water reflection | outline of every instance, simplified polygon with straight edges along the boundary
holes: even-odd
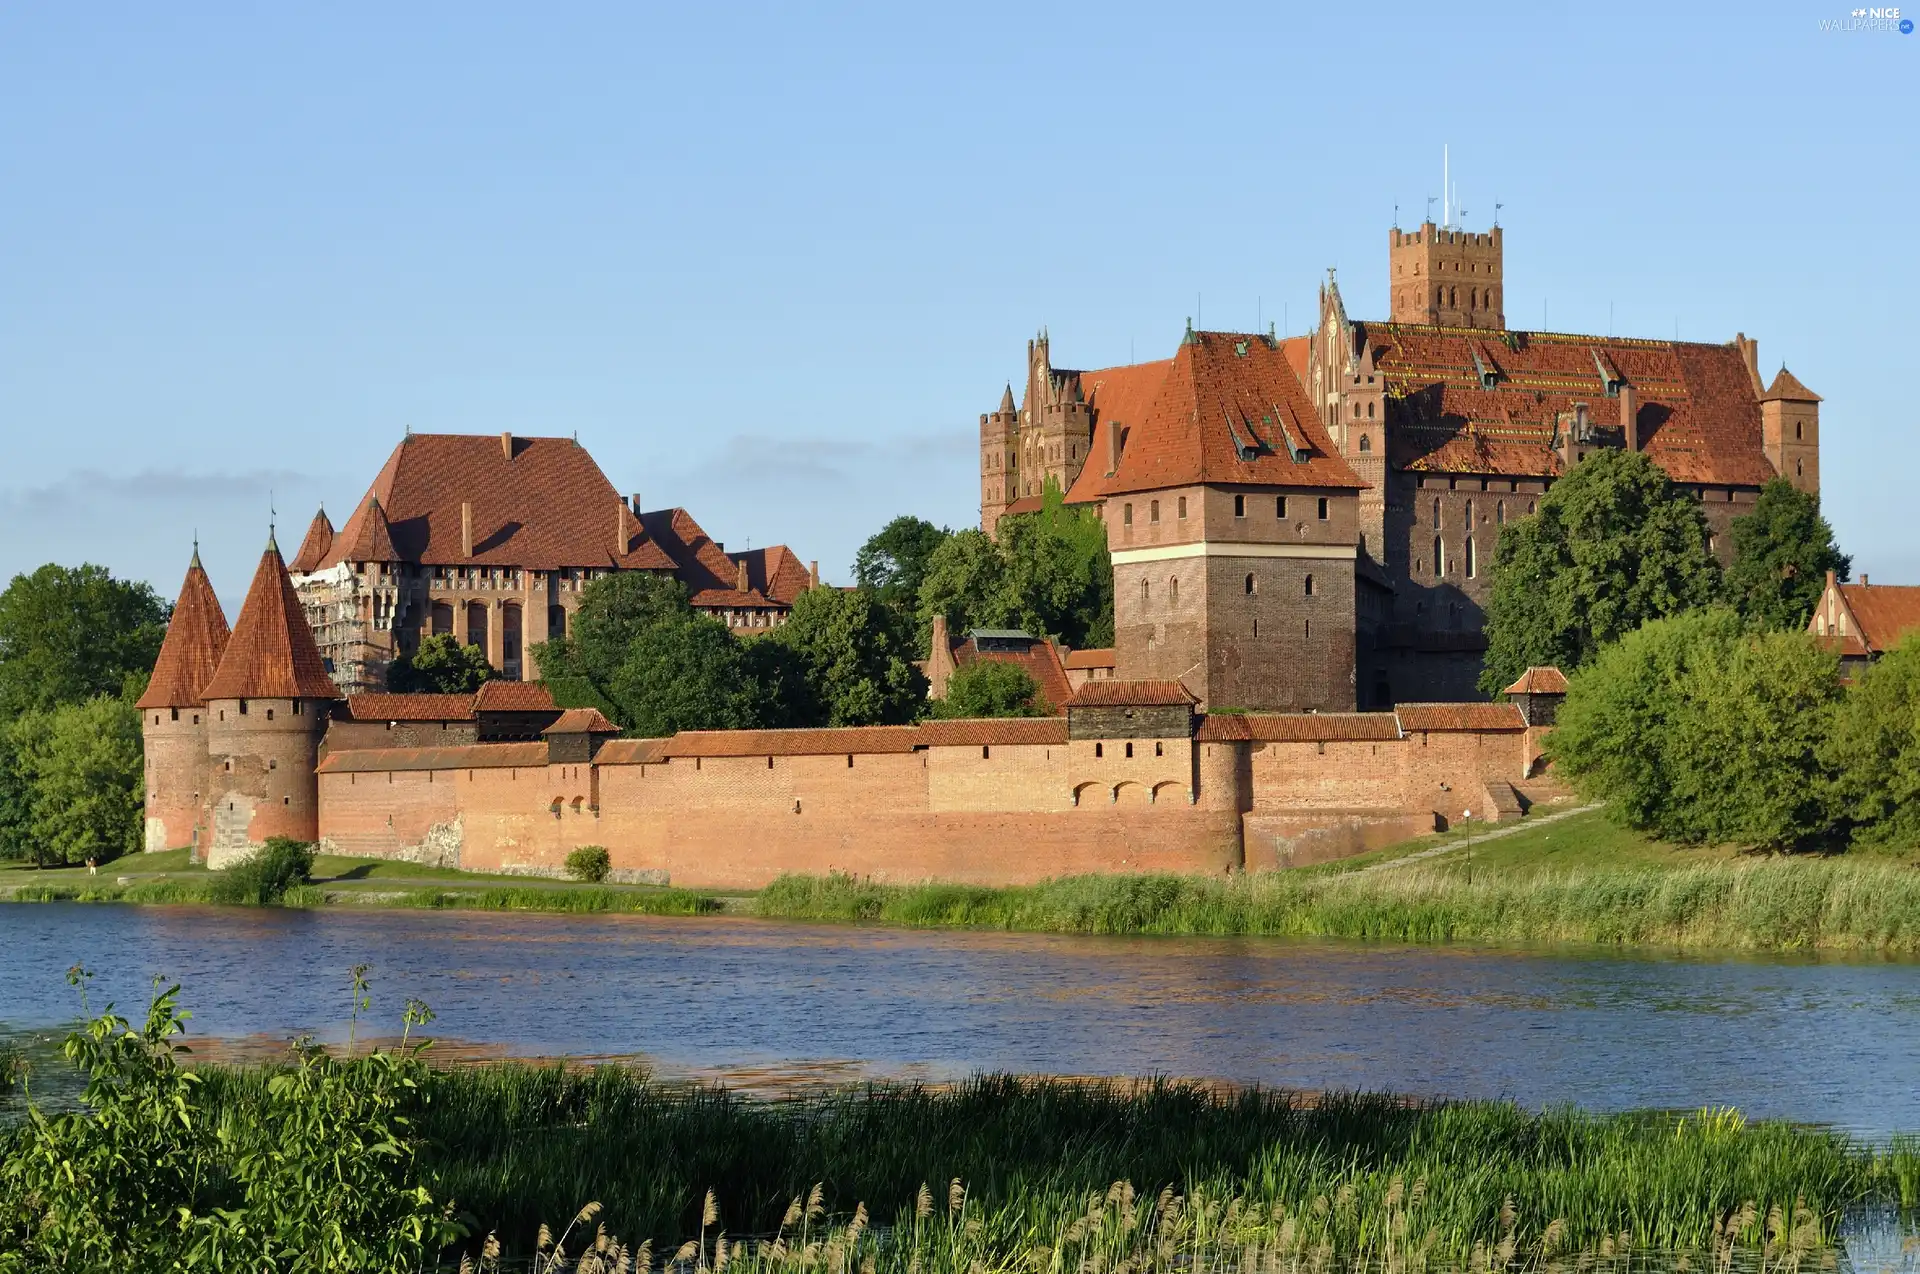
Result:
[[[0,1023],[30,1031],[69,1021],[78,1009],[62,975],[77,960],[98,971],[93,997],[138,1007],[156,974],[184,982],[194,1038],[211,1034],[236,1055],[278,1051],[293,1034],[345,1039],[348,966],[372,964],[379,1030],[391,1028],[407,995],[430,1002],[448,1056],[642,1057],[666,1074],[718,1078],[758,1088],[885,1075],[943,1081],[978,1070],[1115,1075],[1166,1074],[1298,1088],[1366,1087],[1429,1095],[1510,1096],[1530,1106],[1569,1101],[1595,1109],[1736,1104],[1752,1114],[1834,1123],[1870,1136],[1920,1127],[1920,965],[1875,961],[1655,958],[1572,951],[1405,947],[1267,940],[1105,939],[1043,935],[925,933],[710,919],[105,907],[67,904],[0,908]]]

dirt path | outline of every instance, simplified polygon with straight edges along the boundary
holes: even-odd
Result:
[[[1363,874],[1396,868],[1442,856],[1464,848],[1547,825],[1575,815],[1600,808],[1599,803],[1578,806],[1534,819],[1525,819],[1459,840],[1446,843],[1399,858],[1367,866],[1353,874]]]

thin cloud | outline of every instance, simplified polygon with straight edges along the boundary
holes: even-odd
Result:
[[[325,481],[317,476],[289,470],[264,469],[230,473],[148,469],[131,475],[111,474],[96,470],[75,471],[44,485],[0,490],[0,508],[10,512],[45,514],[70,509],[77,504],[110,503],[116,506],[222,502],[255,502],[273,491],[309,490]]]

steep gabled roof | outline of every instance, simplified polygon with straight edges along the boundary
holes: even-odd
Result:
[[[648,541],[660,549],[669,568],[687,588],[692,606],[704,609],[780,609],[792,604],[767,595],[764,555],[761,562],[762,572],[756,584],[752,555],[729,556],[720,544],[712,539],[684,507],[643,513],[641,519]],[[744,591],[739,588],[740,561],[747,560],[749,581]],[[753,553],[763,555],[776,550],[758,550]],[[791,557],[782,546],[776,551]]]
[[[509,712],[540,712],[557,710],[551,691],[544,681],[524,682],[495,679],[485,682],[474,697],[474,710],[478,713]]]
[[[753,549],[727,555],[737,565],[744,562],[747,566],[749,587],[777,604],[790,607],[811,585],[811,572],[786,545],[776,545],[761,549]]]
[[[1920,630],[1920,586],[1897,586],[1848,583],[1838,587],[1868,649],[1875,653],[1882,653],[1899,645],[1906,635]]]
[[[1513,683],[1502,692],[1509,695],[1528,694],[1565,695],[1569,689],[1565,675],[1556,666],[1531,666]]]
[[[1144,409],[1136,396],[1130,408],[1140,419],[1127,421],[1118,471],[1106,474],[1109,441],[1098,425],[1086,464],[1069,497],[1078,503],[1124,493],[1203,483],[1212,484],[1358,490],[1367,486],[1339,456],[1321,426],[1282,346],[1261,335],[1194,331],[1181,344]],[[1145,382],[1132,387],[1138,396]]]
[[[229,639],[229,627],[203,567],[196,546],[148,685],[136,706],[143,710],[202,706],[204,689],[214,676]]]
[[[543,733],[549,735],[590,734],[619,734],[622,730],[594,707],[566,709]]]
[[[1558,421],[1584,402],[1596,427],[1618,428],[1620,400],[1608,397],[1604,377],[1609,368],[1632,388],[1642,449],[1675,480],[1686,483],[1761,486],[1775,474],[1763,451],[1758,398],[1741,350],[1737,346],[1520,331],[1505,332],[1385,323],[1361,323],[1355,329],[1372,350],[1387,394],[1391,465],[1417,471],[1551,478],[1563,472],[1562,460],[1553,447]],[[1475,360],[1476,347],[1495,374],[1489,387]]]
[[[639,532],[638,519],[629,517],[629,543],[618,545],[620,495],[584,448],[571,438],[416,434],[398,444],[319,566],[332,566],[344,558],[347,546],[359,544],[372,502],[377,499],[398,561],[433,566],[512,566],[540,570],[576,567],[667,570],[673,563]],[[468,558],[463,551],[462,504],[472,505],[473,554]]]
[[[335,531],[323,507],[317,511],[295,556],[289,564],[290,571],[299,574],[310,573],[325,559],[331,548],[334,539]]]
[[[1114,706],[1129,707],[1194,705],[1198,700],[1177,680],[1151,681],[1092,680],[1082,686],[1069,701],[1069,706],[1075,708]]]
[[[978,637],[995,635],[988,631],[976,630],[952,649],[956,667],[965,667],[978,662],[996,662],[1012,664],[1024,670],[1033,682],[1038,696],[1050,712],[1062,714],[1073,695],[1057,648],[1045,638],[1034,638],[1023,632],[1009,632],[1001,635],[1026,639],[1025,645],[1018,649],[1010,648],[1018,643],[1010,641],[998,648],[981,649]]]
[[[270,538],[216,672],[203,692],[205,699],[278,698],[338,699],[340,694],[328,674],[302,610],[276,543]]]

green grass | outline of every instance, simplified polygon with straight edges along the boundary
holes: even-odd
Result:
[[[497,887],[453,889],[429,888],[411,890],[395,895],[378,895],[380,905],[432,909],[669,915],[697,915],[714,913],[724,909],[718,899],[694,891],[665,888],[622,889],[599,886],[556,888]]]
[[[1742,855],[1736,846],[1681,846],[1660,841],[1612,822],[1601,809],[1585,810],[1542,824],[1533,820],[1554,815],[1553,807],[1542,807],[1516,830],[1484,841],[1489,831],[1505,831],[1501,825],[1478,824],[1405,842],[1346,859],[1303,870],[1327,874],[1346,872],[1390,862],[1446,844],[1461,847],[1433,861],[1490,866],[1495,869],[1529,871],[1632,867],[1681,868],[1729,861]]]
[[[1524,1257],[1557,1229],[1559,1250],[1715,1248],[1724,1219],[1752,1205],[1739,1237],[1757,1245],[1769,1210],[1804,1204],[1803,1240],[1831,1242],[1842,1213],[1866,1201],[1915,1204],[1920,1162],[1910,1144],[1875,1152],[1831,1131],[1744,1121],[1730,1112],[1596,1116],[1565,1110],[1531,1113],[1506,1103],[1427,1104],[1374,1095],[1295,1096],[1163,1082],[1109,1084],[989,1077],[942,1089],[885,1083],[774,1102],[752,1101],[719,1089],[659,1084],[638,1070],[502,1064],[436,1073],[420,1129],[429,1140],[428,1183],[522,1256],[543,1221],[558,1229],[583,1203],[600,1202],[609,1230],[663,1252],[701,1232],[708,1190],[721,1215],[705,1232],[773,1236],[793,1201],[820,1185],[824,1207],[844,1226],[856,1209],[893,1232],[876,1253],[887,1270],[909,1269],[908,1246],[939,1236],[939,1250],[921,1248],[920,1269],[964,1274],[977,1259],[987,1269],[1064,1270],[1047,1253],[1086,1242],[1094,1228],[1123,1244],[1122,1211],[1144,1224],[1173,1197],[1182,1240],[1209,1252],[1261,1249],[1380,1256],[1417,1249],[1436,1264],[1461,1261],[1511,1235]],[[207,1092],[241,1115],[264,1072],[208,1070]],[[959,1184],[965,1203],[952,1213],[949,1182]],[[930,1215],[915,1215],[924,1189]]]
[[[1272,935],[1417,942],[1472,941],[1564,942],[1649,947],[1920,952],[1920,870],[1882,860],[1715,860],[1679,867],[1633,866],[1507,871],[1443,859],[1375,872],[1280,872],[1230,878],[1155,876],[1082,877],[1004,889],[945,885],[885,886],[843,877],[782,877],[755,900],[757,914],[781,918],[1096,934]]]

